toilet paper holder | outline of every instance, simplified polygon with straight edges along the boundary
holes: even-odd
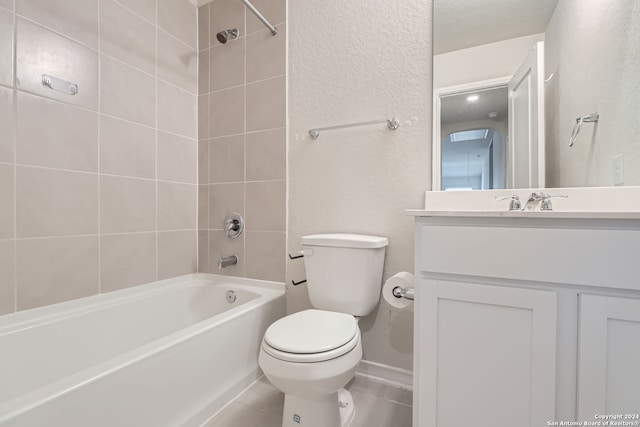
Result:
[[[413,301],[415,296],[415,289],[413,288],[408,288],[406,289],[400,286],[397,286],[393,288],[392,293],[394,297],[399,299],[402,298]]]

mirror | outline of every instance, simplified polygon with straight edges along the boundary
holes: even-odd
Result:
[[[513,185],[497,171],[500,153],[492,143],[485,141],[482,154],[469,149],[469,159],[462,155],[462,144],[455,151],[457,160],[449,161],[446,157],[451,145],[451,121],[445,114],[448,102],[455,96],[466,97],[493,84],[508,82],[518,71],[538,42],[544,41],[540,81],[543,102],[540,119],[530,125],[540,129],[542,144],[536,153],[530,151],[529,164],[539,158],[536,169],[542,173],[540,180],[547,187],[595,187],[621,185],[640,185],[640,124],[640,54],[640,2],[612,0],[434,0],[434,120],[440,124],[440,136],[434,146],[434,190],[442,189],[452,162],[459,175],[468,169],[469,182],[484,183],[478,188],[499,188],[502,181],[507,188],[524,186]],[[509,152],[521,139],[514,135],[505,142],[506,174],[519,175],[521,162],[514,161]],[[476,124],[456,131],[488,129],[499,133],[498,129],[485,124]],[[491,122],[490,111],[484,111],[483,122]],[[575,143],[570,147],[570,138],[577,128]],[[460,183],[450,187],[467,188],[473,186]],[[599,120],[577,120],[586,117],[592,118],[596,112]],[[477,140],[473,144],[479,147],[483,144]],[[507,126],[510,131],[517,126]]]

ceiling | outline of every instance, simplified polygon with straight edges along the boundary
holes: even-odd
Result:
[[[445,96],[441,96],[441,121],[442,125],[454,123],[484,120],[489,119],[489,112],[496,112],[497,116],[494,120],[502,120],[507,117],[508,111],[508,91],[507,87],[502,87]],[[467,100],[467,96],[471,94],[475,94],[479,96],[478,102],[470,103]]]
[[[434,55],[494,42],[544,32],[556,6],[558,0],[434,0]]]

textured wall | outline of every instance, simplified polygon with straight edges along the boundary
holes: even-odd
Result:
[[[199,86],[199,271],[283,282],[285,277],[286,231],[286,44],[286,0],[257,0],[253,3],[278,30],[276,37],[238,0],[217,0],[199,8],[200,65]],[[244,215],[246,223],[244,235],[237,239],[229,239],[223,230],[224,218],[233,211]],[[217,32],[235,28],[239,30],[239,37],[224,44],[219,43],[216,38]],[[239,256],[238,264],[221,270],[217,268],[219,256]]]
[[[401,2],[368,1],[346,2],[332,0],[323,2],[295,1],[289,3],[289,227],[289,250],[294,252],[300,249],[300,237],[309,233],[348,232],[387,236],[390,242],[385,263],[384,279],[400,271],[414,271],[413,218],[404,215],[404,209],[422,207],[425,189],[430,188],[431,160],[431,1],[414,0]],[[376,310],[360,322],[363,338],[365,359],[406,369],[412,369],[412,312],[393,310],[383,300]],[[399,117],[403,125],[396,131],[389,131],[384,124],[323,133],[313,142],[306,133],[309,128],[391,117]],[[309,306],[305,285],[294,287],[288,284],[289,311],[296,311]],[[287,281],[304,279],[303,261],[289,261]]]
[[[118,1],[106,0],[69,1],[19,0],[0,3],[0,314],[77,298],[196,271],[196,202],[197,192],[196,91],[197,59],[196,8],[187,0]],[[78,84],[78,95],[72,96],[52,91],[41,84],[42,74],[49,74]]]
[[[552,187],[605,186],[613,185],[613,157],[622,154],[624,158],[624,185],[640,185],[640,145],[638,141],[640,126],[638,115],[640,106],[640,2],[612,0],[596,1],[560,0],[546,31],[545,62],[546,74],[555,74],[545,87],[547,164],[547,186]],[[574,146],[570,149],[568,141],[577,117],[594,112],[600,112],[600,120],[597,125],[585,123]]]

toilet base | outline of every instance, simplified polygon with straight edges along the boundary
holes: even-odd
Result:
[[[346,389],[342,389],[337,392],[324,396],[310,399],[292,395],[285,395],[282,427],[348,427],[351,423],[355,414],[355,409],[351,395]]]

